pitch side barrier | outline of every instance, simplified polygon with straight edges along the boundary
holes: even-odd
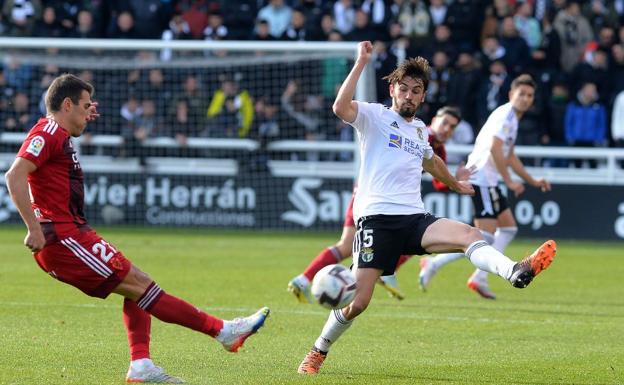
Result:
[[[341,228],[345,210],[351,197],[355,162],[268,160],[266,168],[250,167],[244,155],[223,159],[153,157],[143,165],[135,159],[119,159],[85,155],[81,159],[86,174],[85,197],[87,216],[94,223],[152,226],[192,226],[249,229],[297,230],[332,230]],[[528,147],[516,147],[518,155],[529,160],[555,156],[559,159],[585,158],[597,160],[598,168],[529,168],[532,175],[548,177],[553,183],[553,191],[544,194],[529,187],[520,198],[510,198],[521,236],[538,238],[551,237],[573,239],[615,240],[624,238],[624,172],[618,164],[624,157],[624,150]],[[432,213],[470,223],[472,215],[470,197],[433,191],[427,180],[422,185],[425,205]],[[337,152],[354,151],[354,145],[326,142],[317,144],[304,141],[277,141],[268,146],[275,152]],[[0,223],[18,223],[19,217],[9,198],[2,173],[0,177]],[[237,144],[239,153],[252,154],[256,148],[252,141],[242,141]],[[448,146],[449,153],[464,154],[470,150],[470,146]],[[6,170],[14,154],[2,154],[1,170]],[[225,147],[235,147],[234,142]]]

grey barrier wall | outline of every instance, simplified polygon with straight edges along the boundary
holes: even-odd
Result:
[[[91,173],[85,176],[85,208],[87,217],[92,224],[115,224],[157,226],[197,226],[248,229],[301,230],[340,230],[352,192],[352,183],[346,179],[292,178],[275,177],[268,174],[248,174],[235,177],[132,174],[105,174]],[[519,199],[510,199],[521,237],[611,240],[624,239],[624,186],[554,185],[552,192],[544,193],[529,187]],[[430,183],[423,181],[423,199],[428,210],[434,214],[470,223],[472,216],[471,197],[433,191]],[[2,177],[0,179],[0,223],[19,223],[20,219],[10,199]]]

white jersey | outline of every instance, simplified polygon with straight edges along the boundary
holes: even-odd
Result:
[[[356,128],[360,143],[361,161],[358,182],[358,188],[354,203],[354,218],[377,214],[394,215],[403,215],[416,214],[425,212],[420,190],[423,158],[431,159],[434,153],[428,142],[428,133],[425,124],[418,119],[408,122],[396,112],[378,103],[357,102],[358,106],[357,118],[351,125]]]
[[[499,173],[494,162],[491,152],[491,147],[495,136],[503,141],[503,155],[507,157],[517,138],[518,126],[518,119],[512,107],[511,103],[506,103],[493,111],[480,131],[476,139],[474,148],[468,158],[466,166],[468,168],[474,167],[475,170],[470,178],[470,183],[480,186],[497,186],[499,179]]]

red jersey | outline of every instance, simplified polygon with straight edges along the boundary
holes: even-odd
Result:
[[[437,140],[430,130],[429,132],[428,141],[434,152],[437,155],[446,163],[447,160],[445,147],[444,143]],[[435,190],[440,191],[448,191],[449,189],[447,185],[436,179],[434,177],[432,183]]]
[[[75,151],[71,142],[69,133],[55,121],[49,118],[41,118],[32,128],[17,155],[32,162],[37,166],[37,170],[28,176],[32,206],[36,216],[40,222],[71,223],[78,225],[86,224],[84,213],[84,176]]]

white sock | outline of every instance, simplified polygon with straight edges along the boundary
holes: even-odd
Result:
[[[432,266],[431,266],[433,270],[437,270],[447,264],[462,258],[466,255],[463,253],[446,253],[444,254],[439,254],[434,257],[430,262]]]
[[[353,321],[347,321],[343,314],[341,308],[336,310],[332,310],[324,326],[320,335],[317,339],[314,345],[316,349],[320,350],[322,352],[328,352],[331,346],[351,325]]]
[[[482,270],[499,275],[507,280],[511,277],[512,272],[515,262],[510,259],[482,240],[476,241],[469,245],[466,251],[466,255],[473,265]]]
[[[448,253],[444,254],[439,254],[430,261],[432,265],[433,270],[437,270],[443,266],[451,262],[455,261],[464,257],[466,255],[463,253]],[[485,240],[488,244],[492,244],[494,241],[494,235],[484,230],[480,230]]]
[[[487,284],[488,282],[488,272],[478,269],[476,269],[473,273],[470,278],[470,281],[474,280],[478,281],[483,284]]]
[[[155,366],[151,359],[149,358],[141,358],[143,359],[132,360],[130,364],[134,370],[142,371],[143,370],[154,367]]]
[[[498,227],[494,235],[494,241],[495,242],[491,243],[494,248],[501,252],[503,252],[508,245],[514,238],[518,231],[518,228],[514,226],[513,227]]]

